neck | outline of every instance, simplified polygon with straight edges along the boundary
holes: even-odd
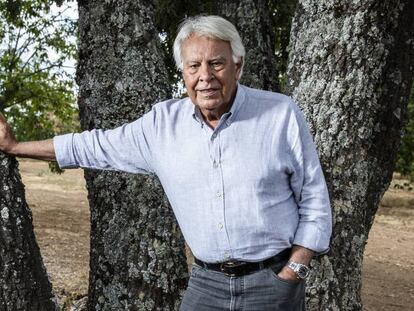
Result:
[[[219,122],[222,115],[230,111],[231,108],[234,102],[235,97],[237,91],[235,91],[231,99],[228,103],[222,105],[216,109],[210,110],[204,109],[200,109],[201,114],[203,118],[207,125],[214,129],[216,128]]]
[[[201,114],[204,120],[208,125],[214,129],[218,124],[222,115],[230,111],[232,105],[232,101],[223,107],[219,107],[222,109],[212,110],[200,109]]]

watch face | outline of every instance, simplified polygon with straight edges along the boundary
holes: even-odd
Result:
[[[303,279],[307,277],[309,273],[309,269],[305,266],[301,265],[301,267],[300,265],[297,271],[298,276]]]

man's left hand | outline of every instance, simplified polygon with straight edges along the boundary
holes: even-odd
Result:
[[[278,277],[289,282],[294,283],[298,283],[302,280],[299,279],[294,271],[286,266],[285,265],[279,273],[278,272]]]
[[[313,256],[314,252],[311,250],[304,247],[298,245],[294,245],[292,248],[290,259],[291,260],[295,262],[301,263],[307,266],[309,265],[309,263]],[[294,282],[299,283],[301,280],[298,276],[293,270],[286,266],[284,266],[277,276],[280,277],[280,278],[290,282]]]

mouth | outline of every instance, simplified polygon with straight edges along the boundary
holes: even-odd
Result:
[[[205,89],[201,89],[196,91],[199,92],[202,96],[209,97],[216,95],[218,93],[219,89],[212,88],[209,88]]]

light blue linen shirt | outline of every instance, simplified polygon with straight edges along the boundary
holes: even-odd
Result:
[[[195,257],[206,262],[220,262],[232,259],[248,261],[260,261],[272,256],[295,244],[320,252],[328,250],[332,226],[331,211],[327,188],[312,138],[301,112],[290,98],[281,94],[253,89],[238,84],[236,97],[230,111],[222,116],[215,130],[206,125],[199,111],[189,98],[169,100],[154,105],[151,111],[135,121],[112,130],[94,130],[81,133],[56,136],[54,142],[57,160],[61,168],[79,167],[158,175],[170,202],[185,238]]]

